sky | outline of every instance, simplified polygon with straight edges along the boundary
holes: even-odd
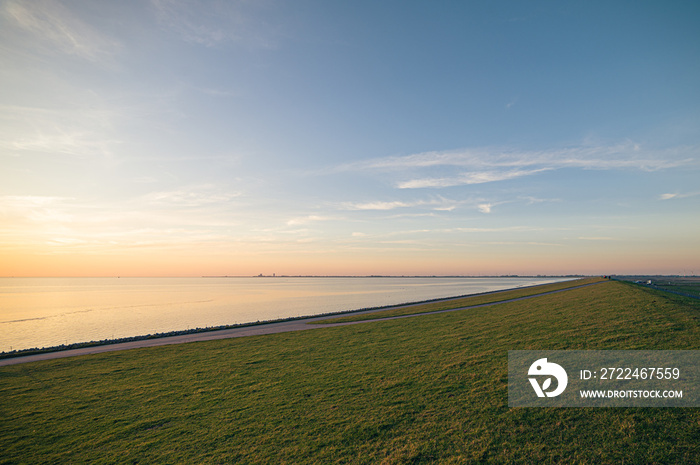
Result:
[[[0,276],[386,275],[617,274],[696,274],[700,272],[700,7],[697,1],[357,1],[0,0]]]

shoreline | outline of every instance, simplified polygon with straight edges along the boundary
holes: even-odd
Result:
[[[176,330],[160,333],[156,333],[93,341],[85,341],[40,348],[36,347],[5,352],[0,352],[0,360],[13,358],[72,350],[148,340],[203,333],[264,325],[317,318],[338,317],[367,312],[373,312],[415,306],[431,303],[460,299],[468,297],[486,295],[520,289],[525,289],[548,284],[531,285],[462,295],[443,297],[418,301],[405,302],[389,305],[337,311],[311,315],[297,316],[284,318],[206,327],[201,327],[183,330]],[[572,281],[583,278],[568,278],[558,282],[564,282],[568,279]]]
[[[471,308],[485,307],[515,301],[523,300],[597,284],[604,281],[597,281],[592,283],[585,283],[561,289],[505,300],[450,309],[388,317],[379,319],[313,325],[309,323],[326,319],[336,318],[347,315],[374,313],[391,309],[412,307],[430,303],[456,300],[468,297],[501,293],[521,289],[532,288],[545,285],[523,286],[519,287],[417,302],[339,312],[333,312],[329,314],[287,318],[288,319],[237,325],[226,328],[200,329],[186,330],[177,334],[167,333],[161,336],[152,335],[138,336],[125,341],[123,339],[105,343],[98,341],[87,343],[81,347],[57,346],[58,350],[48,348],[32,353],[4,353],[4,357],[0,358],[0,367],[29,362],[132,349],[183,343],[278,333],[303,330],[316,329],[362,323],[384,321],[403,318],[456,311]]]
[[[114,279],[200,279],[224,278],[237,279],[260,278],[356,278],[360,279],[367,278],[435,278],[439,279],[450,278],[542,278],[546,279],[551,278],[578,279],[590,277],[595,275],[582,275],[578,274],[560,275],[277,275],[212,275],[190,276],[145,276],[136,275],[130,276],[116,276],[110,275],[86,276],[74,275],[58,276],[28,276],[14,275],[0,276],[0,279]]]

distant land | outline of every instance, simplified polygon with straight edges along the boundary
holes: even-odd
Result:
[[[510,275],[278,275],[274,273],[270,275],[260,274],[251,276],[241,275],[205,275],[200,277],[205,278],[246,278],[250,277],[279,278],[536,278],[557,278],[561,277],[568,278],[576,278],[592,276],[592,275],[573,274],[565,275],[518,275],[514,274]]]

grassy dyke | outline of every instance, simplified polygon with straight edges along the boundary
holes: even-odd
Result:
[[[700,413],[698,409],[620,408],[507,408],[507,349],[700,349],[700,302],[618,282],[606,283],[486,308],[299,332],[141,349],[4,367],[0,368],[0,463],[418,463],[696,463],[700,452]]]
[[[279,322],[301,320],[315,317],[348,314],[348,318],[326,321],[311,322],[308,324],[321,324],[339,321],[361,321],[382,318],[386,316],[405,314],[413,314],[452,308],[458,308],[465,305],[460,304],[461,299],[451,299],[448,304],[435,302],[443,299],[434,299],[420,304],[409,304],[411,308],[404,308],[407,304],[383,307],[387,313],[382,313],[378,316],[361,316],[357,314],[370,310],[374,312],[378,309],[361,309],[306,316],[298,316],[278,319],[208,327],[204,327],[127,337],[94,341],[79,342],[48,347],[22,349],[0,352],[0,360],[2,359],[92,347],[151,339],[156,339],[188,334],[193,334],[245,327],[256,326]],[[602,281],[600,278],[583,278],[578,280],[531,287],[514,290],[516,296],[532,295],[550,290],[562,289],[588,282]],[[500,293],[509,291],[494,291],[494,292],[465,297],[469,299],[492,295],[495,297],[487,297],[486,302],[506,300],[506,297],[500,297]],[[416,310],[416,305],[421,306]]]
[[[446,300],[416,304],[395,306],[386,310],[364,314],[343,316],[336,318],[312,322],[309,324],[326,324],[343,322],[362,321],[378,319],[389,317],[440,311],[490,303],[501,302],[512,299],[526,297],[559,290],[567,289],[581,285],[605,281],[603,278],[593,277],[542,285],[530,286],[524,288],[478,294]]]

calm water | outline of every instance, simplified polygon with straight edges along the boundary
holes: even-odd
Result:
[[[0,278],[0,351],[4,351],[133,336],[202,327],[251,322],[380,306],[476,293],[560,281],[565,278]]]

